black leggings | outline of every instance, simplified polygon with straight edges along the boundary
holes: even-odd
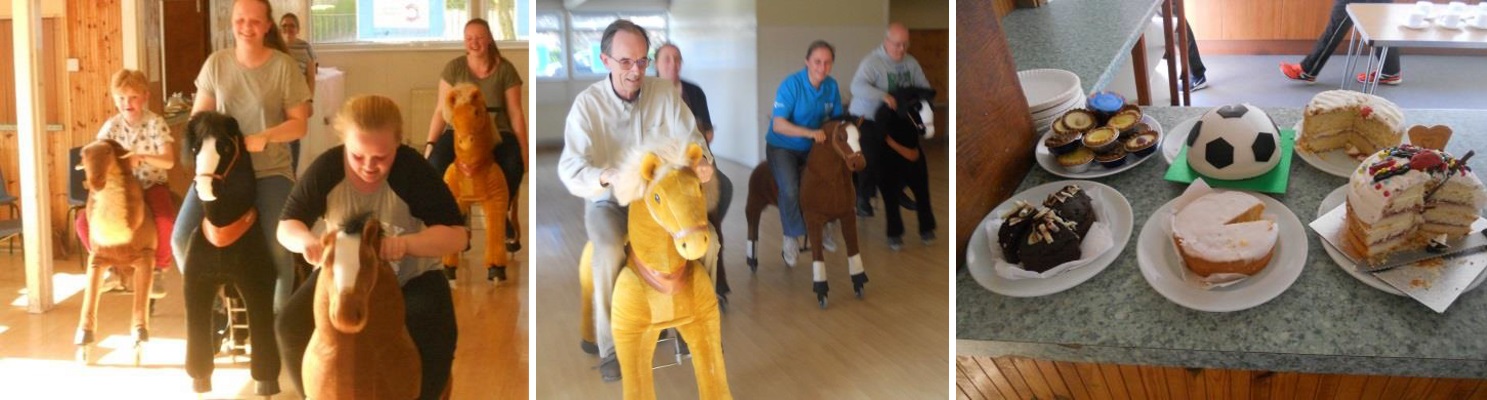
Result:
[[[406,310],[406,324],[412,339],[419,351],[422,367],[421,385],[419,399],[432,400],[441,396],[449,379],[457,341],[457,328],[450,290],[447,281],[440,271],[434,270],[420,275],[402,286]],[[313,312],[314,295],[320,270],[316,269],[308,277],[306,282],[293,294],[278,317],[276,327],[283,358],[293,383],[303,397],[305,392],[301,373],[304,354],[315,328]]]
[[[519,189],[525,174],[525,167],[522,157],[522,148],[514,133],[510,131],[500,131],[501,143],[494,149],[493,154],[497,164],[502,170],[507,183],[511,206],[516,206],[519,195]],[[429,157],[429,161],[441,178],[447,169],[454,161],[453,131],[447,128],[436,141]],[[517,238],[513,224],[509,220],[506,226],[506,238]]]

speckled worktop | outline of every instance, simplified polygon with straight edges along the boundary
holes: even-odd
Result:
[[[1339,268],[1326,254],[1319,239],[1308,229],[1309,252],[1303,272],[1291,287],[1267,303],[1239,312],[1213,313],[1192,310],[1171,302],[1150,287],[1137,266],[1137,238],[1132,237],[1113,264],[1095,277],[1065,292],[1034,298],[1014,298],[994,294],[979,286],[966,271],[957,274],[957,353],[964,355],[1014,355],[1056,360],[1325,373],[1374,374],[1440,377],[1487,377],[1487,289],[1468,292],[1441,315],[1406,297],[1391,295],[1365,285]],[[1124,192],[1134,210],[1133,237],[1157,208],[1182,192],[1186,186],[1161,179],[1168,165],[1156,159],[1114,176],[1093,179]],[[1298,158],[1293,160],[1288,192],[1275,198],[1287,205],[1304,225],[1314,219],[1319,202],[1332,190],[1345,184],[1347,179],[1323,173]],[[1457,155],[1469,149],[1487,150],[1487,112],[1455,110],[1405,110],[1407,123],[1448,124],[1457,131],[1447,148]],[[1202,114],[1206,108],[1152,107],[1145,111],[1166,128]],[[1017,191],[1061,179],[1035,165]],[[1265,109],[1284,130],[1300,120],[1299,109]],[[1479,177],[1487,170],[1487,157],[1476,157],[1469,160]]]
[[[1051,67],[1066,70],[1079,75],[1085,93],[1091,93],[1103,89],[1112,81],[1151,19],[1159,10],[1163,0],[1123,0],[1085,1],[1061,0],[1052,2],[1038,8],[1017,9],[1005,16],[1001,22],[1018,71]]]

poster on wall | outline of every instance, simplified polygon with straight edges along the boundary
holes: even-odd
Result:
[[[445,26],[445,0],[357,0],[357,40],[374,41],[396,39],[401,40],[438,38],[443,36]]]

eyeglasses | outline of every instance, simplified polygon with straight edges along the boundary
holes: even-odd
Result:
[[[632,59],[627,58],[623,59],[618,59],[610,58],[618,64],[621,70],[629,70],[633,67],[637,67],[644,70],[651,61],[649,58]]]

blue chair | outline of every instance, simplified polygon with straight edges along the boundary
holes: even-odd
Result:
[[[0,220],[0,240],[4,240],[8,241],[8,251],[13,254],[14,251],[15,239],[21,236],[22,228],[18,204],[18,198],[8,192],[7,183],[4,177],[3,171],[0,171],[0,204],[7,205],[10,209],[10,219],[4,220]]]
[[[67,196],[69,208],[64,222],[65,242],[69,249],[75,234],[71,230],[78,214],[86,205],[88,190],[84,187],[85,171],[74,168],[81,164],[80,147],[69,149],[69,163],[67,167],[69,175],[69,185],[67,191]]]

